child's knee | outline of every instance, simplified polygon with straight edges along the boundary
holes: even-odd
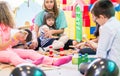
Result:
[[[64,43],[65,44],[69,39],[69,37],[67,36],[63,36],[58,40]]]
[[[64,47],[64,43],[59,41],[55,41],[53,44],[52,43],[53,49],[57,49],[62,48]]]

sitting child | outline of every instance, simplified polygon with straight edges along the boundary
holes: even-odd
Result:
[[[28,59],[32,60],[32,63],[37,65],[42,63],[43,64],[47,64],[57,66],[67,63],[72,60],[71,59],[72,56],[66,56],[59,58],[54,58],[42,55],[33,50],[29,49],[24,49],[12,48],[12,46],[19,43],[19,41],[23,41],[23,43],[26,39],[28,34],[26,31],[21,31],[18,33],[21,34],[21,33],[23,34],[18,36],[20,37],[17,36],[18,34],[12,35],[12,36],[11,38],[11,33],[10,32],[13,27],[14,27],[15,23],[14,24],[14,19],[11,13],[12,13],[9,8],[7,3],[3,1],[0,1],[0,6],[1,10],[0,15],[0,21],[1,19],[0,24],[0,62],[9,63],[10,63],[16,66],[17,65],[19,64],[29,62],[25,60]]]
[[[68,37],[65,35],[61,36],[58,40],[58,37],[57,36],[45,37],[44,33],[45,34],[44,32],[46,32],[50,30],[50,28],[46,25],[44,25],[40,27],[40,37],[39,38],[41,42],[41,47],[46,47],[46,50],[49,49],[49,46],[52,46],[54,50],[55,49],[63,48],[65,43],[68,41]],[[50,43],[51,43],[51,44],[50,45]]]
[[[52,13],[47,13],[44,17],[44,25],[41,26],[39,31],[39,33],[40,31],[39,36],[41,47],[46,47],[46,49],[48,49],[50,45],[51,47],[52,45],[53,49],[58,49],[63,48],[65,43],[67,42],[69,38],[65,35],[62,36],[62,34],[60,38],[59,39],[57,35],[51,36],[53,35],[49,35],[47,38],[46,34],[45,36],[46,32],[51,32],[49,30],[55,29],[55,18],[53,13],[51,12]]]

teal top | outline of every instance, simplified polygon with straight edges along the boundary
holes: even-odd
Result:
[[[64,11],[60,9],[59,12],[59,14],[56,19],[56,29],[60,29],[68,27],[67,26],[67,22],[65,16]],[[39,12],[35,19],[34,23],[39,26],[41,26],[42,25],[44,16],[47,12],[45,10],[41,10],[43,11]]]

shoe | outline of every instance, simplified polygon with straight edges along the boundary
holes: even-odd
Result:
[[[33,64],[37,65],[41,64],[44,58],[45,57],[42,57],[32,62]]]

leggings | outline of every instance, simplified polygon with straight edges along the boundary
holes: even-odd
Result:
[[[69,39],[65,45],[64,48],[66,50],[68,50],[70,45],[73,45],[73,40]],[[54,38],[52,39],[43,46],[44,47],[46,47],[52,44],[54,40],[58,40],[60,38]],[[40,49],[38,48],[41,47],[41,41],[38,37],[37,41],[38,39],[38,47],[35,49],[36,51]]]
[[[87,53],[89,55],[95,55],[96,53],[96,51],[90,48],[82,48],[84,49],[80,49],[79,53],[83,54]]]

